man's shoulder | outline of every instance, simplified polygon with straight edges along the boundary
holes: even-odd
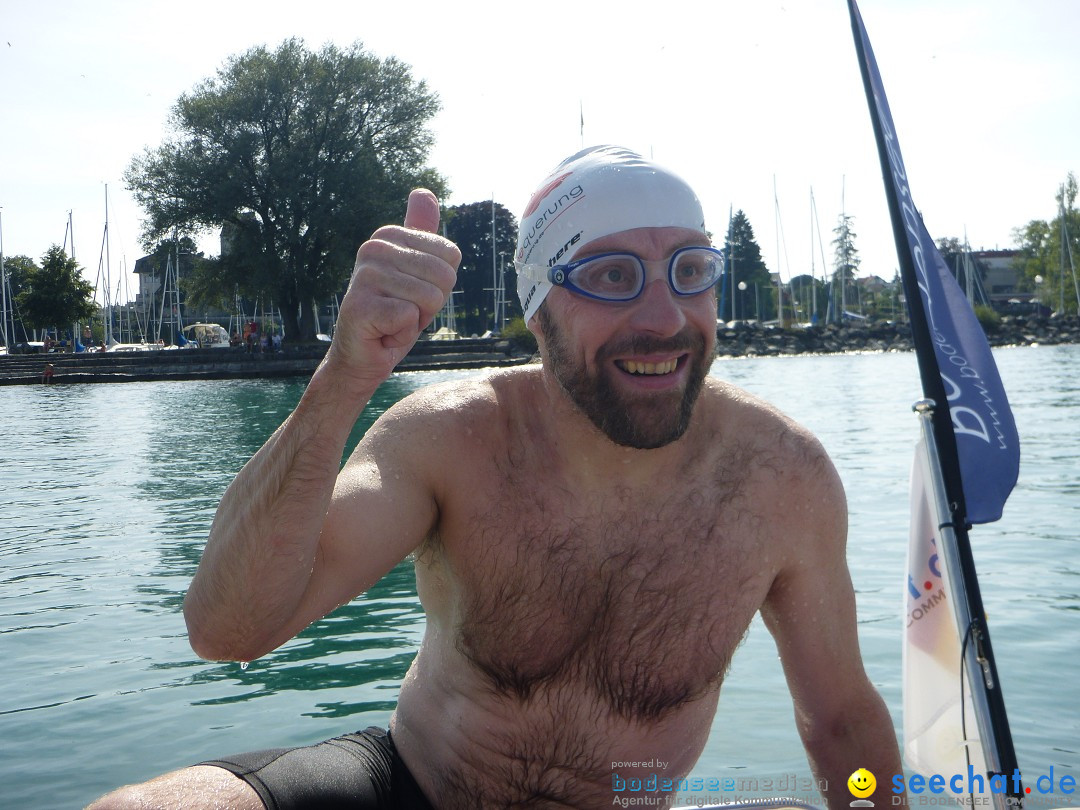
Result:
[[[448,426],[452,424],[483,423],[492,418],[501,409],[512,408],[529,401],[530,393],[539,382],[539,367],[526,366],[509,369],[494,369],[475,375],[425,386],[405,396],[388,410],[384,417],[398,421]]]
[[[732,383],[713,377],[708,377],[703,390],[703,400],[710,418],[743,427],[764,428],[791,428],[802,429],[800,425],[771,403]]]
[[[801,461],[830,464],[827,454],[817,437],[807,428],[767,401],[731,383],[714,378],[709,378],[702,398],[706,404],[707,421],[709,426],[721,436],[725,436],[747,453],[775,458],[787,464]]]

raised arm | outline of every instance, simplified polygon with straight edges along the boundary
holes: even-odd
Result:
[[[193,650],[207,659],[249,661],[271,650],[378,579],[423,539],[435,516],[431,498],[418,477],[357,475],[350,489],[350,521],[329,520],[342,454],[350,431],[372,394],[435,316],[453,287],[460,255],[455,245],[438,235],[439,205],[431,191],[419,190],[411,193],[404,227],[382,227],[359,249],[350,285],[342,303],[334,341],[294,412],[242,469],[227,490],[216,513],[204,553],[183,607]],[[368,444],[374,447],[387,430],[379,429]],[[405,452],[391,465],[412,463]],[[350,551],[347,571],[342,568],[346,548]]]
[[[887,708],[864,672],[857,636],[855,596],[846,560],[847,511],[842,485],[830,461],[815,440],[805,476],[794,475],[785,488],[789,541],[787,559],[775,580],[761,613],[776,642],[794,703],[796,722],[816,777],[827,782],[825,797],[830,807],[847,807],[854,797],[848,792],[847,779],[858,768],[868,768],[877,778],[877,790],[871,798],[879,808],[891,803],[890,779],[902,769],[892,724]]]

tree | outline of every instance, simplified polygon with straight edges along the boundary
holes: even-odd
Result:
[[[89,320],[97,310],[92,300],[93,286],[81,276],[76,261],[68,256],[60,246],[54,244],[44,256],[41,267],[31,266],[22,279],[22,288],[16,298],[16,303],[26,323],[35,329],[65,326],[81,320]]]
[[[719,298],[721,307],[720,318],[731,318],[732,308],[732,282],[735,287],[734,302],[736,320],[748,319],[752,312],[755,317],[766,320],[776,318],[777,308],[772,293],[772,281],[767,267],[764,262],[751,225],[743,210],[738,210],[731,219],[724,246],[725,264],[725,276]],[[745,288],[740,288],[740,284],[746,284]]]
[[[39,269],[37,264],[30,257],[23,255],[3,256],[4,268],[10,290],[10,294],[13,298],[18,295],[22,289],[26,278]]]
[[[439,108],[437,97],[411,76],[409,67],[392,57],[382,61],[365,52],[359,42],[343,50],[329,44],[316,53],[308,51],[301,40],[289,39],[272,52],[261,46],[229,59],[217,74],[177,100],[169,119],[176,135],[156,149],[133,158],[124,179],[148,215],[143,236],[145,246],[179,233],[191,236],[207,228],[222,227],[222,255],[208,271],[230,298],[236,286],[272,298],[281,310],[287,339],[315,339],[314,304],[342,290],[349,277],[357,246],[379,226],[402,218],[409,189],[423,185],[442,195],[446,190],[442,178],[424,165],[433,138],[425,126]]]
[[[26,332],[26,327],[21,319],[17,302],[17,297],[22,290],[27,277],[38,270],[38,265],[29,257],[22,254],[9,257],[3,257],[4,271],[7,280],[8,288],[7,293],[8,323],[11,330],[8,334],[9,340],[14,341],[17,321],[25,341],[29,339]]]
[[[492,313],[493,297],[492,291],[493,271],[501,271],[505,268],[505,284],[507,307],[506,318],[522,314],[516,293],[516,273],[512,262],[517,238],[518,228],[515,218],[503,205],[494,202],[495,238],[495,251],[492,250],[492,228],[493,202],[489,200],[451,207],[446,212],[446,236],[457,244],[462,253],[462,260],[458,270],[458,282],[456,286],[462,293],[454,302],[460,331],[465,334],[481,334],[492,327],[494,321]]]
[[[836,236],[833,242],[834,247],[833,302],[832,310],[835,314],[834,320],[839,320],[843,317],[841,313],[849,309],[849,295],[852,300],[857,300],[858,291],[854,279],[861,262],[855,243],[857,236],[852,227],[854,216],[846,214],[841,214],[838,225],[833,232]]]
[[[1080,213],[1075,206],[1078,189],[1076,176],[1071,171],[1055,196],[1059,216],[1050,221],[1033,220],[1013,232],[1021,254],[1014,263],[1018,273],[1018,289],[1037,293],[1040,303],[1058,312],[1064,304],[1064,313],[1076,313],[1078,295],[1071,269],[1080,259]]]
[[[827,296],[827,282],[808,274],[800,274],[792,278],[788,284],[793,304],[796,309],[795,316],[798,321],[811,321],[815,323],[824,320]]]

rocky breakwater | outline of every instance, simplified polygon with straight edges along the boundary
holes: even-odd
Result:
[[[853,324],[782,328],[766,326],[750,322],[741,322],[731,326],[719,325],[717,332],[717,354],[722,357],[773,356],[859,352],[909,351],[913,349],[910,328],[906,322],[862,322]],[[1080,343],[1080,318],[1073,315],[1063,317],[1005,316],[997,321],[983,325],[991,346],[1072,344]]]

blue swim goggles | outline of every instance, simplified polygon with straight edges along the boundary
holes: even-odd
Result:
[[[517,264],[517,273],[534,281],[545,281],[586,297],[609,302],[627,302],[635,299],[644,291],[647,275],[644,260],[630,252],[609,252],[591,256],[565,264],[558,264],[550,267],[536,264]],[[668,281],[671,289],[679,296],[692,296],[705,292],[720,281],[724,264],[722,252],[714,248],[695,246],[677,249],[668,260]]]

